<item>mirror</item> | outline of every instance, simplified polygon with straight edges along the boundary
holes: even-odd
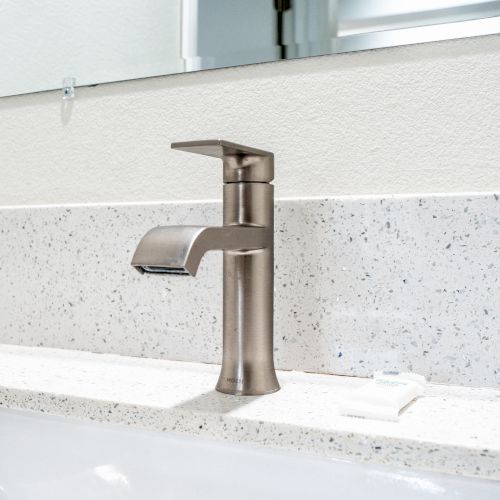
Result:
[[[500,33],[500,1],[460,0],[123,0],[44,0],[0,0],[0,97],[61,88],[63,80],[81,86],[224,67],[448,39]]]

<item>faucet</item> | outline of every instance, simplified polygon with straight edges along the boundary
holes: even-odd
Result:
[[[220,140],[205,140],[172,143],[173,149],[219,158],[223,163],[223,225],[219,227],[191,226],[167,226],[153,228],[141,239],[131,263],[140,273],[184,275],[195,276],[202,257],[208,250],[223,250],[223,357],[221,371],[216,387],[217,391],[234,395],[262,395],[278,391],[280,387],[275,373],[273,357],[274,227],[274,187],[271,183],[274,177],[274,155],[269,152]]]

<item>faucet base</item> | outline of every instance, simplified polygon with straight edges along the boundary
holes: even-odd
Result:
[[[280,390],[280,386],[278,384],[278,387],[274,389],[270,390],[266,392],[245,392],[243,391],[235,392],[231,390],[227,390],[223,389],[218,386],[216,386],[216,391],[224,394],[236,396],[259,396],[272,394],[279,391]]]
[[[280,386],[275,374],[274,370],[271,372],[266,374],[265,380],[265,385],[255,386],[255,376],[251,377],[251,384],[245,384],[245,381],[236,378],[226,377],[222,372],[216,387],[217,391],[225,394],[243,396],[257,396],[271,394],[280,390]],[[257,378],[262,379],[262,376]]]

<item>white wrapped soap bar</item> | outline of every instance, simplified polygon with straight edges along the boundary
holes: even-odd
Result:
[[[398,421],[400,410],[410,403],[414,399],[423,393],[426,381],[423,376],[411,373],[385,372],[376,372],[373,379],[366,384],[355,390],[347,397],[340,401],[339,406],[340,415],[344,415],[385,420]]]

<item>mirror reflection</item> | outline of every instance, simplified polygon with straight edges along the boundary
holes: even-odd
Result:
[[[0,57],[2,64],[0,79],[0,96],[5,96],[61,88],[64,79],[75,79],[77,86],[280,60],[496,33],[500,32],[500,1],[467,0],[268,0],[107,0],[74,0],[70,2],[59,0],[27,0],[20,2],[13,0],[0,0]]]

